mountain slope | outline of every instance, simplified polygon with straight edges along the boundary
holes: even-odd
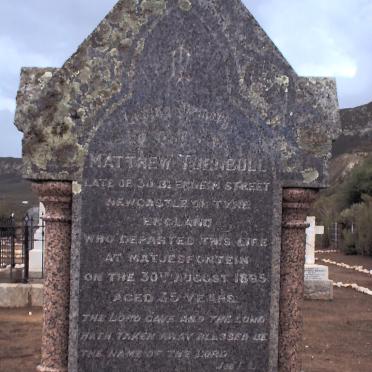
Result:
[[[0,215],[10,216],[14,212],[17,219],[21,219],[25,214],[29,208],[39,205],[37,198],[32,191],[30,182],[23,180],[21,175],[22,161],[21,159],[13,158],[0,158]],[[29,204],[22,203],[27,201]]]
[[[353,108],[340,110],[340,114],[342,130],[342,135],[334,142],[332,150],[332,157],[330,167],[330,182],[331,186],[337,185],[345,179],[354,167],[360,165],[368,156],[372,154],[372,102],[369,104]]]

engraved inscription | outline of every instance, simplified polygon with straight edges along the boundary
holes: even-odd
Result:
[[[191,62],[191,52],[186,49],[184,45],[181,45],[171,53],[172,59],[172,68],[171,79],[175,80],[177,84],[184,82],[187,82],[191,80],[190,72]]]
[[[156,132],[172,121],[210,127],[229,132],[237,118],[225,116],[182,104],[177,111],[167,108],[147,107],[121,115],[122,139],[116,142],[112,136],[95,139],[87,157],[82,186],[82,204],[91,217],[82,220],[81,245],[79,339],[79,362],[88,369],[114,370],[175,371],[256,371],[256,356],[268,352],[271,330],[271,302],[273,234],[272,225],[275,181],[271,159],[258,145],[235,146],[236,133],[230,133],[231,146],[219,135],[209,136],[204,147],[196,144],[197,138],[182,128],[158,138]],[[191,57],[183,46],[173,52],[172,77],[178,82],[186,79]],[[250,134],[249,123],[244,126]]]

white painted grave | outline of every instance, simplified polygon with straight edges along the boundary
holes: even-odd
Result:
[[[305,265],[305,298],[312,299],[320,299],[329,300],[333,298],[333,289],[332,282],[328,276],[328,266],[320,265],[315,264],[315,247],[316,235],[324,235],[324,226],[316,226],[316,218],[313,216],[308,216],[306,220],[309,226],[306,230],[306,242]]]
[[[43,226],[44,222],[43,221],[43,217],[45,213],[45,209],[44,205],[40,202],[39,209],[39,215],[38,224],[39,228],[35,232],[33,237],[34,243],[33,249],[29,251],[29,272],[31,277],[36,277],[41,276],[43,269]]]
[[[316,235],[323,235],[324,233],[324,226],[317,226],[316,223],[316,218],[313,216],[308,216],[306,220],[306,222],[311,225],[306,229],[306,244],[305,263],[310,265],[315,264],[315,245]]]

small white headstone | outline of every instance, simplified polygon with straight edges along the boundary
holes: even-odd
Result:
[[[44,205],[40,202],[39,211],[39,217],[38,224],[39,228],[35,232],[33,237],[34,241],[33,249],[29,253],[29,270],[31,277],[35,274],[42,273],[43,267],[43,226],[43,217],[45,213],[45,209]]]
[[[324,234],[324,226],[316,226],[314,215],[306,218],[306,221],[310,225],[306,230],[306,251],[305,262],[304,285],[304,295],[306,299],[321,300],[331,300],[333,297],[333,283],[328,277],[328,267],[323,265],[315,265],[315,245],[316,235],[320,235]]]
[[[316,226],[315,219],[317,219],[313,216],[308,216],[306,220],[306,222],[310,224],[310,225],[306,230],[306,243],[305,264],[307,265],[311,265],[315,264],[315,243],[316,235],[323,235],[324,233],[324,226]]]

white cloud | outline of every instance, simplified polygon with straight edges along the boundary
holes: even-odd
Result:
[[[35,53],[24,48],[9,37],[4,36],[0,36],[0,50],[5,51],[0,54],[0,68],[1,74],[12,73],[19,73],[20,68],[24,66],[30,66],[47,67],[53,64],[53,60],[42,54]]]
[[[298,1],[288,0],[280,1],[273,0],[263,2],[258,5],[257,11],[266,30],[300,75],[310,75],[354,77],[358,69],[357,62],[353,57],[353,51],[350,47],[350,36],[345,38],[344,30],[337,28],[334,22],[341,19],[347,28],[345,8],[350,9],[351,4],[350,0],[321,0],[306,0]],[[341,14],[334,18],[339,12],[336,8],[343,8]]]
[[[14,112],[16,108],[16,103],[15,99],[11,99],[6,97],[1,97],[0,95],[0,110],[6,110],[12,112]]]
[[[327,63],[327,65],[316,64],[306,63],[300,64],[297,69],[297,73],[301,76],[331,77],[350,78],[354,78],[357,74],[358,70],[357,66],[353,64],[346,61],[335,63]]]
[[[310,76],[325,76],[336,77],[338,81],[339,97],[341,107],[351,107],[364,104],[372,100],[372,76],[370,68],[372,61],[372,0],[243,0],[249,9],[257,19],[299,75]]]
[[[4,157],[8,156],[19,157],[21,156],[21,146],[22,134],[19,132],[17,130],[13,124],[14,113],[6,109],[0,109],[0,157]]]
[[[40,53],[36,53],[31,51],[21,44],[9,37],[0,35],[0,80],[1,84],[0,91],[0,110],[4,109],[14,112],[15,108],[15,101],[16,93],[18,88],[20,72],[21,68],[25,66],[32,66],[45,67],[53,65],[52,59]]]
[[[309,56],[305,61],[298,56],[294,57],[296,61],[295,66],[298,74],[305,76],[314,76],[354,78],[358,72],[358,61],[353,57],[351,53],[344,49],[330,33],[325,28],[318,28],[313,30],[312,35],[317,41],[317,45],[312,46],[311,49],[315,55]]]

